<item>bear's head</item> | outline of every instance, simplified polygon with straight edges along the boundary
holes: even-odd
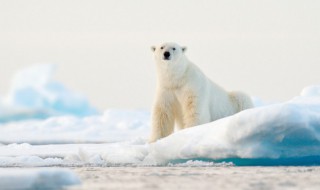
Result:
[[[175,43],[164,43],[158,46],[152,46],[151,49],[154,53],[155,59],[158,61],[170,63],[168,62],[177,62],[181,58],[186,50],[186,47],[182,47]]]

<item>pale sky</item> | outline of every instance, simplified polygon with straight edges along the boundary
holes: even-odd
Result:
[[[152,103],[156,82],[156,70],[150,46],[165,42],[175,42],[188,47],[187,56],[204,71],[207,76],[227,90],[242,90],[253,96],[259,97],[267,101],[284,101],[298,95],[304,86],[320,83],[320,0],[222,0],[218,1],[190,0],[135,0],[24,0],[0,0],[0,96],[4,96],[9,88],[11,79],[16,71],[36,63],[54,63],[59,66],[55,78],[68,87],[87,96],[92,104],[102,110],[110,108],[138,108],[149,109]]]

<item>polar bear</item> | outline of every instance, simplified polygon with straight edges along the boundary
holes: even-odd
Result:
[[[175,125],[177,129],[183,129],[214,121],[252,107],[253,105],[251,98],[242,92],[227,92],[204,75],[204,73],[185,56],[186,47],[182,47],[175,43],[165,43],[159,46],[152,46],[151,48],[154,53],[154,57],[156,62],[157,76],[157,87],[155,100],[152,111],[152,129],[149,141],[150,143],[167,136],[174,132]]]

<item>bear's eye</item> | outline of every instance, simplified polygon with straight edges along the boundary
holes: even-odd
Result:
[[[163,45],[161,48],[162,49],[164,49]]]
[[[174,52],[176,49],[176,48],[172,48]]]

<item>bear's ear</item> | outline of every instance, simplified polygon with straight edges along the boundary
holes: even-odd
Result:
[[[182,52],[186,52],[187,48],[188,47],[183,46],[182,48]]]
[[[155,46],[151,46],[151,50],[154,52],[156,49],[156,47]]]

